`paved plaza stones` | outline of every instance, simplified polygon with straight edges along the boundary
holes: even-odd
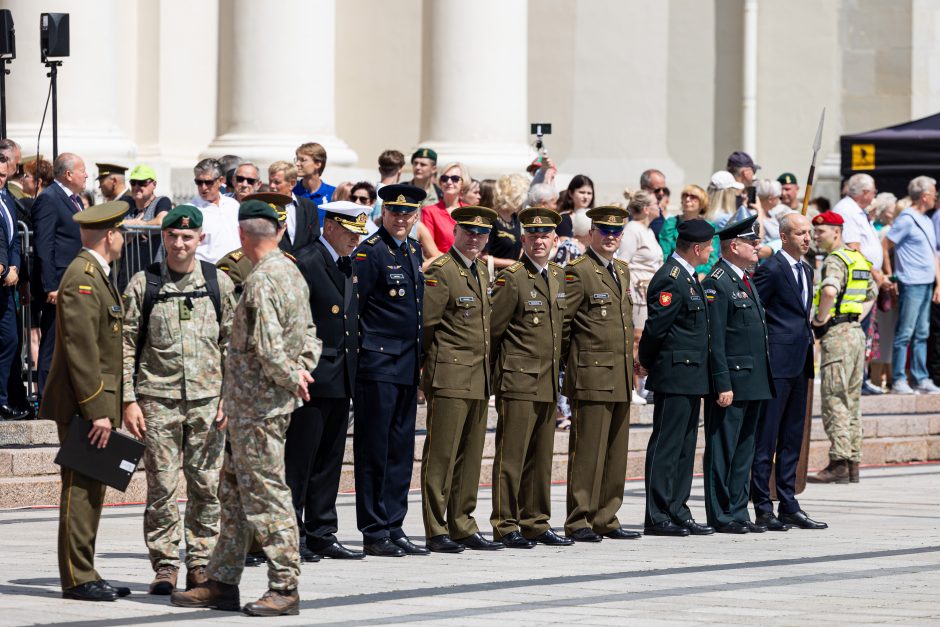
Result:
[[[637,541],[613,541],[562,548],[539,547],[528,551],[473,552],[392,559],[371,557],[359,562],[328,560],[302,566],[300,616],[279,618],[277,624],[344,624],[367,625],[422,624],[496,625],[503,624],[660,625],[727,624],[800,625],[873,624],[935,625],[940,623],[940,531],[938,521],[940,463],[863,469],[860,485],[810,485],[799,501],[813,517],[830,523],[830,530],[682,538],[647,537]],[[224,620],[228,623],[259,622],[241,614],[171,607],[166,599],[145,594],[151,574],[142,537],[142,506],[107,507],[101,523],[96,566],[113,583],[131,586],[132,596],[114,603],[87,603],[60,599],[55,554],[57,509],[0,511],[0,623],[7,625],[39,624],[104,626],[181,624]],[[638,530],[643,516],[643,482],[629,481],[620,519]],[[339,496],[340,540],[358,548],[353,496]],[[247,568],[241,587],[243,603],[259,597],[266,585],[265,568]],[[419,493],[414,492],[405,531],[421,540]],[[557,484],[552,491],[555,528],[564,521],[565,487]],[[692,513],[704,520],[701,479],[695,479]],[[484,521],[489,511],[489,489],[481,489],[479,518]]]

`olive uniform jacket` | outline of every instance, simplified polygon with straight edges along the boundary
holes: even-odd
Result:
[[[749,289],[735,271],[724,259],[720,259],[713,267],[703,282],[709,314],[711,345],[710,359],[713,391],[717,393],[732,391],[734,401],[750,401],[771,399],[774,395],[774,386],[771,373],[765,313],[756,289]]]
[[[488,399],[490,395],[490,336],[490,298],[488,294],[489,277],[486,264],[479,260],[474,261],[479,279],[475,277],[453,249],[433,261],[425,274],[425,295],[423,307],[424,329],[423,345],[426,349],[421,388],[428,394],[452,398],[475,399]]]
[[[121,425],[122,382],[122,331],[123,307],[116,290],[105,275],[99,262],[88,250],[82,250],[65,270],[58,288],[55,349],[40,409],[40,417],[68,424],[76,413],[88,421],[108,417],[115,428]]]
[[[709,330],[708,313],[703,291],[696,278],[692,278],[674,257],[670,256],[651,279],[647,294],[648,316],[638,348],[638,360],[649,372],[645,387],[653,392],[694,396],[704,396],[710,392],[709,363]]]
[[[547,283],[527,256],[523,254],[523,259],[504,269],[498,276],[493,287],[491,329],[492,362],[495,366],[494,384],[498,395],[504,398],[542,402],[555,402],[558,392],[559,367],[564,331],[565,294],[561,287],[563,267],[551,262],[546,266]]]
[[[618,259],[611,261],[619,281],[618,287],[604,263],[590,248],[587,253],[570,262],[565,268],[565,319],[570,339],[562,352],[566,357],[564,395],[576,400],[611,402],[629,402],[633,380],[633,347],[632,298],[630,292],[630,273],[626,263]]]
[[[245,255],[241,248],[239,248],[227,254],[217,262],[216,267],[226,273],[233,283],[235,287],[235,293],[237,299],[244,289],[243,284],[253,265],[249,258]]]

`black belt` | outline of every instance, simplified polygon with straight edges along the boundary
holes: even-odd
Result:
[[[844,314],[842,315],[834,316],[830,319],[828,323],[831,327],[842,323],[851,322],[856,322],[859,318],[859,314]]]

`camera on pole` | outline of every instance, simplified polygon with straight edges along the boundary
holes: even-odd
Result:
[[[57,69],[62,63],[61,58],[69,57],[69,13],[42,13],[40,17],[40,46],[42,62],[49,70],[50,86],[52,107],[53,160],[58,156],[57,99]]]

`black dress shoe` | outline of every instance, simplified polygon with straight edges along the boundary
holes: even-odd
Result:
[[[27,409],[17,409],[5,404],[0,405],[0,420],[8,420],[10,421],[23,420],[28,418],[31,412]]]
[[[529,549],[535,547],[537,543],[535,541],[526,539],[517,531],[513,531],[499,539],[502,544],[508,548]]]
[[[430,551],[424,547],[420,547],[411,542],[407,535],[393,540],[393,543],[403,550],[406,555],[429,555]]]
[[[604,534],[604,537],[617,540],[630,539],[638,539],[642,537],[642,534],[638,532],[619,528]]]
[[[245,560],[245,567],[252,567],[259,566],[267,562],[266,555],[262,552],[256,552],[252,553],[247,553]]]
[[[681,526],[689,530],[691,535],[710,535],[716,532],[713,527],[704,524],[698,523],[693,519],[689,519],[680,523]]]
[[[324,557],[334,559],[344,559],[357,560],[365,558],[365,552],[356,551],[348,548],[336,541],[324,548],[319,549],[314,553],[319,557]]]
[[[364,552],[369,555],[375,556],[392,557],[401,557],[405,555],[404,550],[394,543],[388,538],[383,538],[374,543],[364,545]]]
[[[748,527],[744,524],[736,521],[732,521],[723,525],[718,525],[713,529],[719,533],[734,534],[744,534],[749,532]]]
[[[312,551],[307,547],[305,545],[301,545],[299,548],[300,557],[302,562],[311,563],[315,563],[320,561],[320,556]]]
[[[559,536],[553,529],[549,529],[536,537],[532,538],[535,542],[550,546],[568,546],[573,545],[575,541],[571,538]]]
[[[603,541],[601,537],[588,528],[580,528],[565,536],[576,542],[588,542],[595,543]]]
[[[760,523],[751,522],[750,520],[743,522],[749,532],[754,533],[763,533],[769,530],[766,526]]]
[[[107,589],[102,586],[100,581],[88,582],[62,591],[62,598],[87,601],[115,601],[118,597],[117,593],[112,589]]]
[[[504,549],[506,547],[502,543],[490,541],[485,538],[478,532],[467,537],[455,540],[456,543],[472,550],[484,550],[488,551]]]
[[[690,529],[677,525],[671,521],[665,521],[644,527],[644,534],[648,536],[668,536],[681,537],[690,535]]]
[[[771,513],[769,514],[758,514],[756,517],[756,523],[766,527],[768,531],[786,531],[791,527],[781,521]]]
[[[106,580],[103,579],[98,582],[100,586],[106,590],[113,591],[119,598],[128,597],[131,593],[130,588],[123,586],[113,586]]]
[[[826,523],[812,520],[804,511],[800,510],[798,512],[792,513],[780,513],[779,517],[782,522],[803,529],[825,529],[829,527]]]
[[[432,552],[445,553],[460,553],[464,551],[464,547],[453,540],[446,534],[441,534],[427,539],[427,549]]]

